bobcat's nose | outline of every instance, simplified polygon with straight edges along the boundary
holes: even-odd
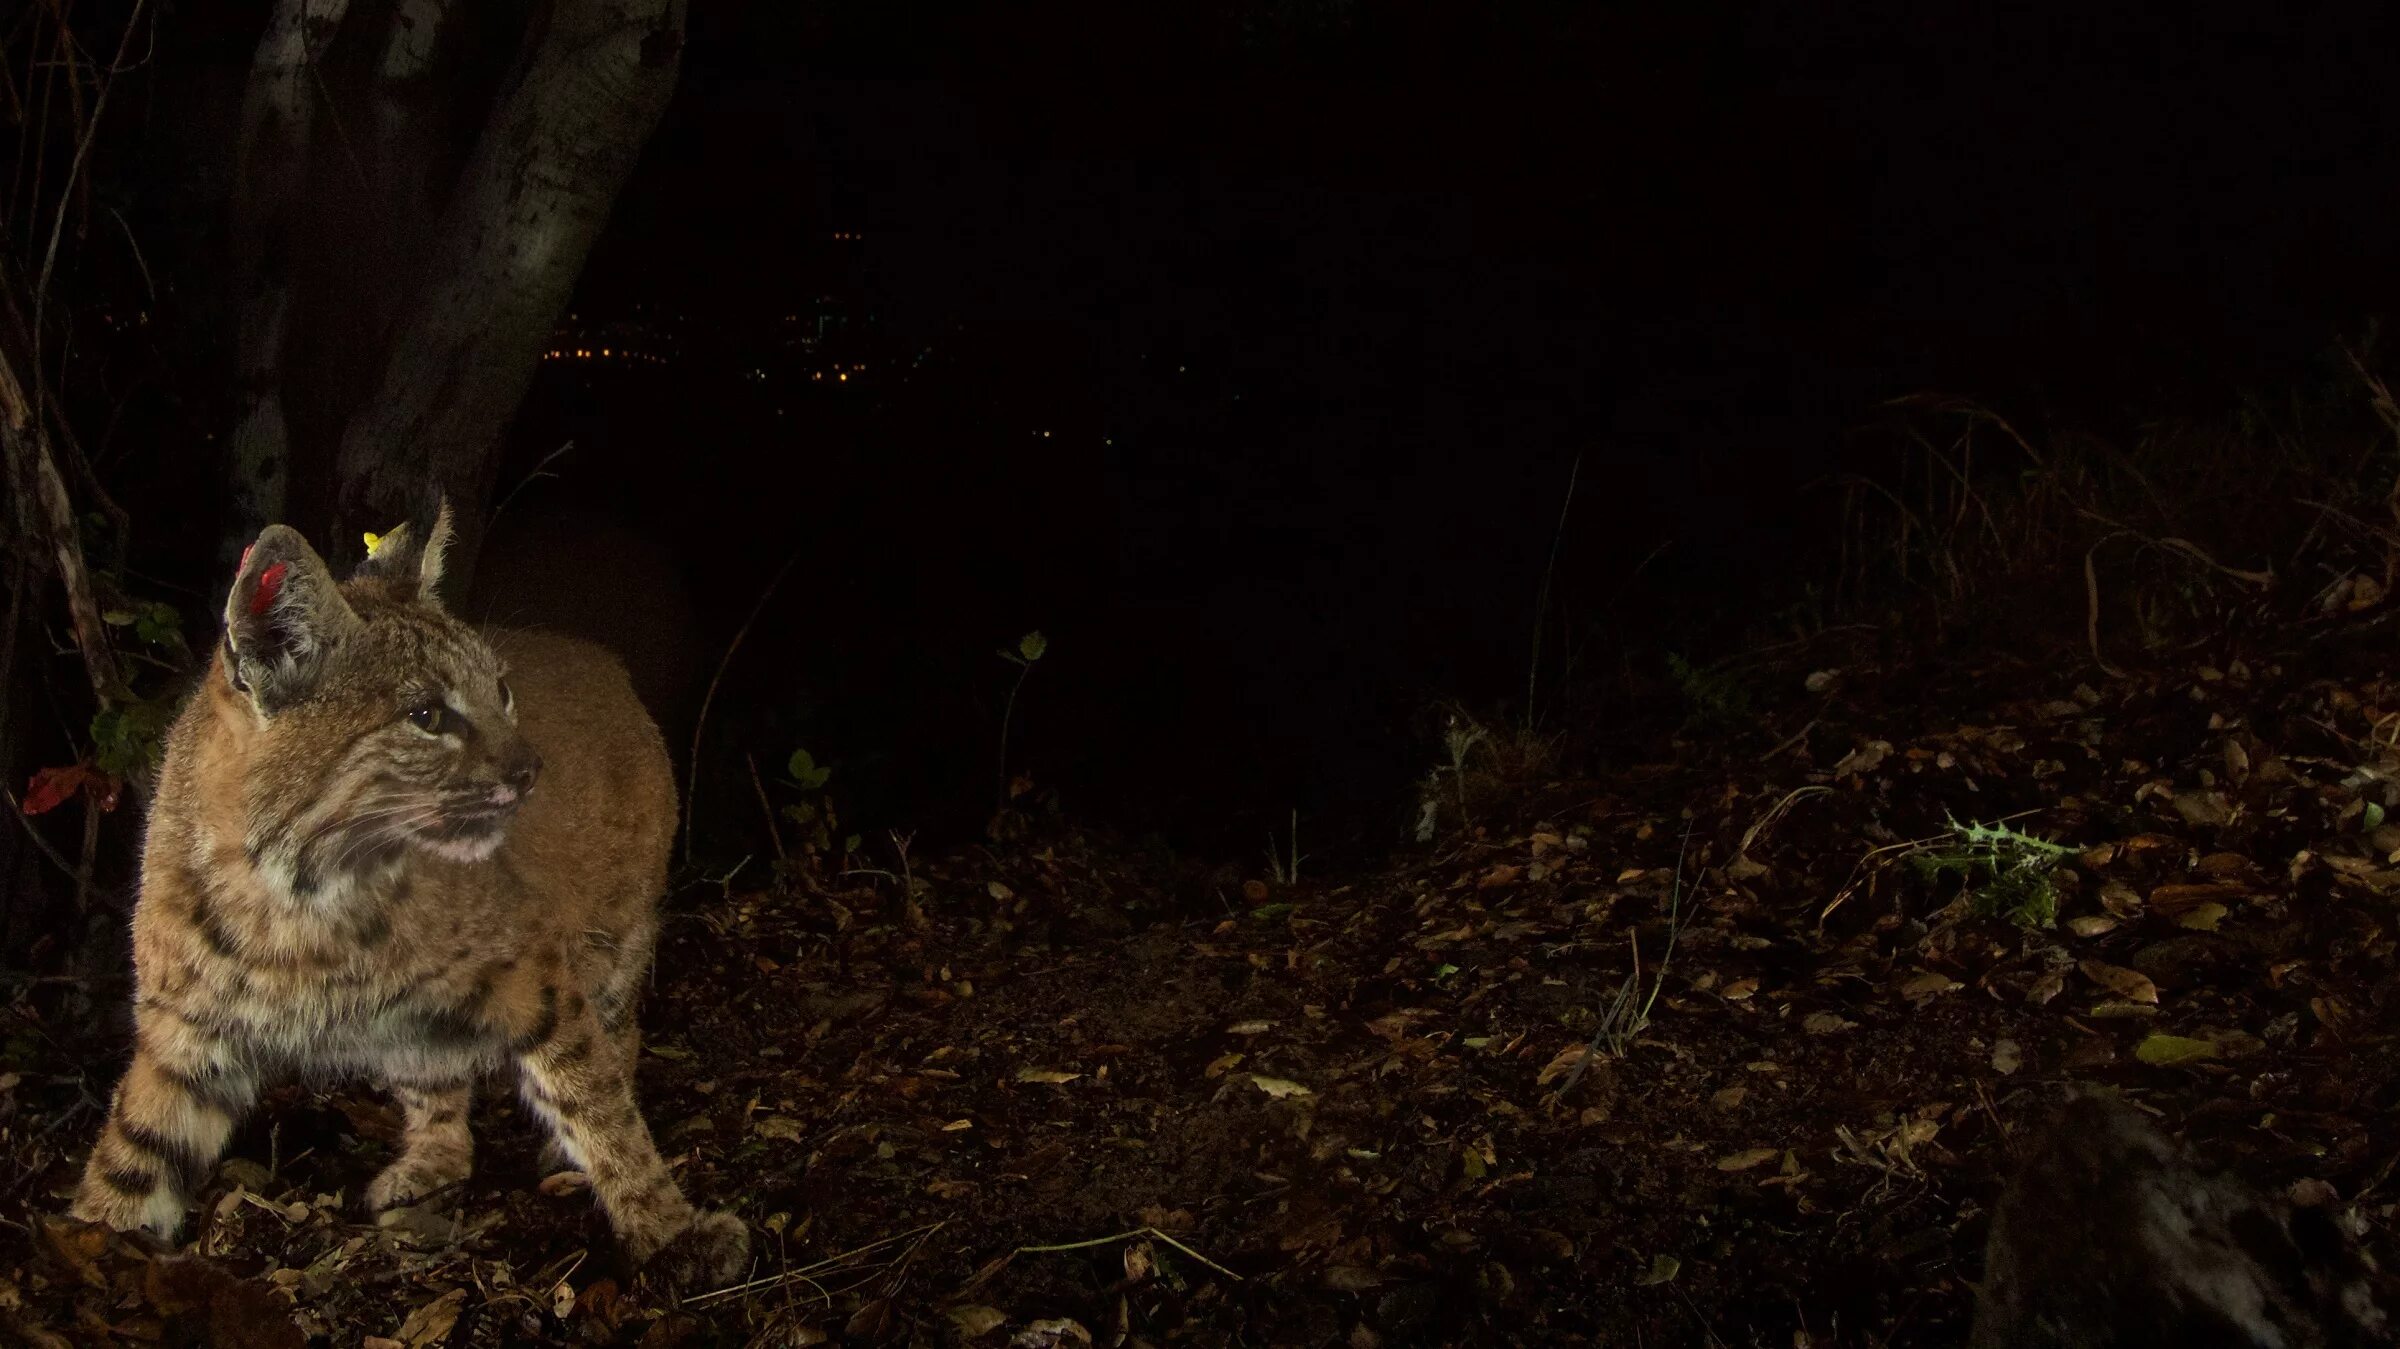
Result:
[[[494,797],[503,804],[511,803],[529,794],[538,778],[542,765],[541,756],[529,745],[521,745],[504,759],[500,767],[501,785],[494,789]]]

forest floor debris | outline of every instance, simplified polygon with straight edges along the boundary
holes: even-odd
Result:
[[[1946,1344],[1960,1340],[2012,1140],[2078,1082],[2110,1083],[2222,1164],[2305,1202],[2346,1209],[2390,1263],[2400,1046],[2388,1029],[2400,955],[2400,683],[2384,676],[2376,643],[2318,630],[2213,653],[2211,663],[2087,683],[2071,654],[1889,670],[1851,649],[1839,683],[1802,679],[1743,736],[1671,740],[1593,780],[1533,782],[1478,808],[1474,830],[1398,847],[1385,868],[1276,886],[1070,831],[912,861],[913,895],[867,873],[769,891],[701,886],[677,899],[649,1006],[642,1094],[663,1148],[695,1197],[737,1207],[760,1236],[750,1279],[677,1305],[622,1272],[586,1194],[539,1176],[531,1126],[505,1090],[485,1094],[477,1177],[421,1207],[371,1221],[355,1205],[395,1134],[393,1112],[368,1089],[277,1091],[210,1182],[180,1255],[57,1219],[119,1047],[108,1028],[58,1020],[30,987],[11,1009],[0,1110],[15,1188],[0,1235],[0,1328],[30,1344],[761,1344]]]

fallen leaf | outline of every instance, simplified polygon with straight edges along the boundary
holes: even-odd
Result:
[[[1545,1086],[1571,1072],[1584,1061],[1589,1051],[1586,1045],[1577,1043],[1568,1045],[1554,1056],[1537,1075],[1536,1087]]]
[[[2156,1066],[2172,1066],[2216,1057],[2218,1047],[2207,1040],[2161,1033],[2155,1033],[2146,1037],[2136,1048],[2135,1055],[2142,1062]]]
[[[1271,1097],[1278,1099],[1312,1095],[1311,1089],[1299,1083],[1286,1079],[1252,1074],[1250,1079],[1256,1087]]]
[[[2158,990],[2150,978],[2135,970],[2094,960],[2083,960],[2077,965],[2084,975],[2121,999],[2136,1003],[2155,1004],[2158,1000]]]
[[[1649,1270],[1635,1280],[1636,1286],[1655,1286],[1672,1281],[1680,1272],[1680,1261],[1676,1257],[1662,1253],[1655,1256]]]
[[[1015,1074],[1015,1081],[1027,1083],[1062,1084],[1075,1081],[1084,1075],[1079,1072],[1069,1072],[1058,1070],[1030,1068],[1020,1068]]]
[[[1383,1277],[1374,1270],[1358,1266],[1337,1264],[1327,1267],[1321,1277],[1321,1284],[1330,1291],[1346,1293],[1359,1293],[1375,1288],[1384,1282]]]
[[[1090,1333],[1079,1323],[1069,1318],[1050,1318],[1031,1322],[1008,1342],[1012,1349],[1052,1349],[1065,1344],[1087,1345],[1093,1342]]]
[[[1817,1011],[1809,1014],[1803,1021],[1803,1030],[1810,1034],[1828,1034],[1855,1027],[1856,1023],[1848,1020],[1831,1011]]]
[[[409,1349],[423,1349],[447,1338],[459,1317],[467,1295],[467,1289],[455,1288],[428,1303],[420,1305],[408,1314],[396,1332],[396,1337]]]
[[[2186,823],[2194,825],[2217,826],[2229,823],[2233,819],[2234,807],[2224,793],[2215,791],[2188,791],[2174,794],[2170,799],[2170,804]]]
[[[988,1333],[1006,1322],[1006,1315],[993,1307],[981,1303],[949,1308],[945,1314],[964,1338],[971,1340]]]
[[[1781,1150],[1773,1147],[1753,1147],[1722,1157],[1715,1164],[1718,1171],[1735,1172],[1749,1170],[1781,1156]]]
[[[540,1193],[550,1197],[563,1197],[583,1193],[591,1188],[588,1174],[579,1170],[564,1170],[544,1176],[536,1187]]]
[[[854,1340],[880,1340],[890,1332],[895,1314],[890,1298],[878,1297],[863,1303],[853,1314],[845,1326],[845,1333]]]
[[[1260,1034],[1272,1029],[1275,1023],[1271,1021],[1254,1019],[1234,1023],[1227,1028],[1228,1034],[1247,1036]]]
[[[2026,1002],[2038,1006],[2045,1005],[2056,998],[2063,990],[2066,975],[2064,967],[2052,969],[2043,975],[2030,986],[2026,994]]]
[[[2218,930],[2223,920],[2230,913],[2226,906],[2212,901],[2203,903],[2175,917],[2177,926],[2192,930],[2213,932]]]
[[[2022,1065],[2022,1053],[2017,1041],[2003,1037],[1995,1042],[1991,1062],[1993,1069],[2003,1075],[2014,1074]]]
[[[1845,776],[1870,772],[1882,764],[1892,751],[1890,742],[1878,740],[1869,742],[1851,751],[1835,764],[1833,771],[1836,776]]]
[[[1960,982],[1939,973],[1928,971],[1912,976],[1900,985],[1899,991],[1904,997],[1923,998],[1957,991],[1963,987]]]

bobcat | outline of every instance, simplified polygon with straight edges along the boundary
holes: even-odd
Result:
[[[472,1162],[467,1113],[475,1079],[507,1063],[565,1159],[583,1169],[629,1256],[680,1288],[733,1279],[747,1262],[748,1231],[734,1215],[695,1211],[660,1158],[634,1100],[635,1002],[652,953],[675,813],[672,775],[662,739],[613,656],[568,638],[527,631],[478,633],[448,614],[434,595],[450,533],[446,508],[421,546],[404,526],[380,541],[350,580],[339,584],[298,532],[271,525],[247,551],[228,600],[222,647],[171,731],[148,830],[133,929],[135,1050],[73,1202],[76,1217],[170,1238],[265,1077],[369,1073],[388,1087],[405,1115],[401,1153],[366,1189],[371,1208],[409,1204],[466,1178]]]

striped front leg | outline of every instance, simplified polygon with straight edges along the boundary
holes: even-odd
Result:
[[[631,1033],[609,1034],[587,1007],[561,1021],[549,1038],[519,1054],[524,1096],[548,1124],[565,1156],[588,1175],[595,1195],[630,1257],[679,1290],[728,1283],[742,1272],[748,1260],[748,1230],[734,1214],[699,1212],[683,1196],[656,1148],[634,1098]]]
[[[233,1046],[164,1011],[137,1005],[135,1058],[114,1093],[107,1122],[90,1156],[72,1210],[75,1217],[121,1230],[143,1228],[163,1239],[174,1239],[194,1192],[208,1177],[238,1122],[256,1097],[256,1078]]]

